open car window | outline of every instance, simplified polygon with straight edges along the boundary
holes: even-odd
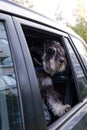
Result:
[[[66,51],[63,44],[61,40],[61,35],[57,35],[48,33],[45,31],[43,32],[42,30],[31,28],[25,25],[21,25],[26,41],[31,55],[32,61],[36,75],[38,81],[39,87],[38,85],[41,94],[43,110],[45,121],[47,126],[48,126],[57,120],[61,117],[77,104],[79,101],[75,84],[71,68],[69,64],[69,61],[66,54]],[[55,57],[50,54],[52,54],[56,55],[58,53],[59,56],[61,53],[61,56],[56,58],[56,61],[59,57],[61,64],[60,62],[59,68],[61,68],[60,71],[59,72],[51,69],[53,68],[54,70],[55,66],[55,61],[52,59],[55,59]],[[59,48],[58,49],[56,53],[55,43],[58,43]],[[49,50],[48,47],[50,44],[50,41],[53,45],[53,51],[50,45],[50,48]],[[48,64],[46,67],[44,60],[43,62],[43,59],[45,58],[47,59],[45,59]],[[64,61],[64,63],[62,67],[60,67],[60,66]],[[44,86],[47,87],[47,90],[45,90]],[[48,63],[50,60],[51,64],[51,67],[49,63]],[[63,57],[65,54],[65,59],[63,59]],[[59,111],[59,107],[61,108],[61,111]],[[57,107],[56,105],[58,104],[60,106]],[[48,57],[44,57],[47,56],[45,55],[48,54]],[[51,90],[51,86],[52,84],[52,88]],[[50,97],[52,97],[52,101],[51,99]],[[58,101],[57,103],[54,101]],[[51,56],[52,60],[50,59]],[[58,93],[58,96],[54,96],[57,95]],[[40,87],[43,86],[42,88]],[[65,60],[66,58],[66,62]],[[43,66],[44,64],[44,68]],[[53,73],[50,73],[51,72]],[[47,77],[49,78],[46,78]],[[50,95],[51,94],[53,95]],[[58,109],[55,109],[56,108]]]

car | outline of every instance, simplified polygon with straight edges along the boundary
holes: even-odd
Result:
[[[69,28],[62,25],[60,25],[52,20],[41,14],[25,8],[7,0],[0,0],[0,130],[79,130],[83,130],[87,129],[87,45],[84,40],[73,31]],[[54,117],[50,112],[50,107],[48,111],[51,117],[50,123],[47,123],[45,117],[43,103],[39,87],[39,84],[35,69],[35,61],[39,64],[42,57],[37,52],[42,51],[41,49],[44,45],[44,40],[54,40],[60,42],[64,48],[66,54],[68,69],[66,72],[55,75],[57,76],[52,76],[52,80],[55,90],[59,92],[62,96],[62,102],[71,106],[70,110],[60,117]],[[33,54],[32,53],[32,46],[35,51],[39,46],[39,50]]]

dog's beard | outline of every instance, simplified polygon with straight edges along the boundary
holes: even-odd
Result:
[[[56,62],[54,56],[53,58],[46,62],[47,61],[43,61],[43,68],[45,71],[46,72],[51,75],[54,75],[55,73],[64,71],[66,67],[66,59],[63,63],[59,63],[57,60]]]

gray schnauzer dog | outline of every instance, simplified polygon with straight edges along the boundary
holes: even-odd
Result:
[[[58,92],[54,90],[52,81],[51,77],[56,73],[64,71],[66,69],[67,61],[65,56],[65,52],[63,48],[59,42],[55,41],[48,41],[50,40],[46,41],[44,48],[44,53],[42,57],[42,60],[43,70],[36,72],[39,82],[41,94],[43,102],[47,102],[46,103],[50,110],[53,114],[54,116],[58,116],[59,117],[66,113],[66,112],[70,110],[70,108],[71,108],[69,104],[63,105],[62,101],[60,100],[60,96],[61,97],[59,93],[56,93]]]

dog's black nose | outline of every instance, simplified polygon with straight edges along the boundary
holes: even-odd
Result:
[[[64,58],[60,58],[59,60],[61,64],[62,63],[64,62]]]
[[[52,48],[48,48],[46,52],[49,56],[51,53],[51,55],[55,53],[55,50]]]

